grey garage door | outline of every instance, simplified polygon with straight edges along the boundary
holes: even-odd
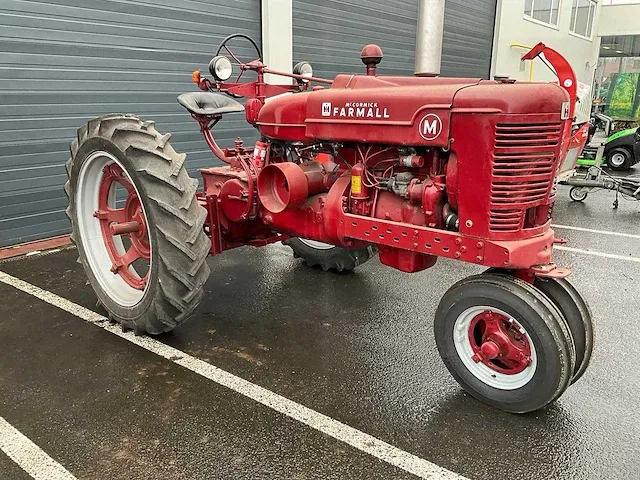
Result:
[[[359,59],[360,50],[366,43],[378,43],[382,48],[385,56],[378,71],[382,74],[392,74],[409,75],[413,74],[418,0],[293,0],[293,52],[295,61],[307,60],[314,66],[314,74],[331,78],[341,72],[362,73],[364,68]],[[496,7],[496,0],[446,0],[442,64],[442,76],[454,76],[489,77]]]
[[[260,41],[260,0],[1,0],[0,5],[0,246],[8,245],[67,233],[69,226],[65,215],[66,199],[62,189],[65,181],[64,164],[68,157],[68,146],[78,127],[94,116],[115,112],[138,113],[146,119],[155,119],[159,130],[171,132],[176,150],[188,153],[188,166],[190,170],[214,163],[195,122],[176,102],[176,94],[197,89],[191,82],[191,72],[198,67],[204,71],[218,43],[226,35],[240,31]],[[241,115],[224,119],[214,131],[223,145],[230,145],[238,133],[254,136]],[[237,53],[254,57],[243,43],[237,43]]]

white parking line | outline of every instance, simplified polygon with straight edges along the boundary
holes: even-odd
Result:
[[[0,449],[19,466],[33,478],[37,480],[77,480],[73,475],[30,440],[11,425],[2,417],[0,417]]]
[[[137,337],[131,332],[122,332],[119,326],[110,324],[106,318],[96,313],[59,296],[0,271],[0,281],[16,288],[87,321],[147,350],[165,358],[199,375],[215,382],[334,438],[400,469],[424,479],[466,480],[462,476],[396,447],[334,419],[295,402],[172,347],[164,344],[152,338],[143,336]]]
[[[554,246],[553,249],[555,250],[564,251],[583,254],[605,258],[609,258],[617,260],[627,261],[640,263],[640,258],[631,256],[627,256],[587,250],[582,249],[563,246]]]
[[[640,235],[617,232],[604,230],[590,229],[588,228],[556,224],[551,224],[552,228],[564,229],[584,232],[600,234],[605,235],[618,236],[628,238],[640,239]]]

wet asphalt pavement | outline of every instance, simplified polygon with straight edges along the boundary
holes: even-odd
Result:
[[[454,282],[482,270],[476,266],[441,259],[434,268],[411,275],[388,269],[374,259],[351,274],[338,275],[307,268],[282,245],[274,245],[260,249],[243,248],[209,259],[213,274],[206,286],[207,296],[194,319],[159,340],[196,357],[455,472],[476,479],[638,479],[640,459],[640,330],[635,326],[640,308],[640,263],[562,251],[556,253],[556,263],[573,268],[572,280],[589,301],[596,323],[596,347],[589,371],[555,404],[537,413],[515,416],[487,407],[462,392],[439,358],[432,333],[432,319],[440,297]],[[88,479],[282,479],[390,479],[415,477],[246,398],[14,288],[0,283],[0,415],[76,476]],[[0,263],[0,270],[96,311],[95,300],[72,248],[58,253]],[[569,202],[566,186],[560,188],[554,223],[640,235],[640,204],[621,201],[618,211],[611,210],[612,192],[593,192],[582,205]],[[569,247],[640,258],[640,240],[557,228],[557,235],[567,238]],[[0,479],[30,478],[0,452]]]

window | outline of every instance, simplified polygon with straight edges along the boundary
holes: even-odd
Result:
[[[558,27],[559,0],[525,0],[525,10],[524,12],[525,16],[543,23]]]
[[[571,31],[579,35],[587,38],[591,38],[592,32],[593,19],[595,14],[596,6],[595,0],[573,0],[572,16],[571,21]]]

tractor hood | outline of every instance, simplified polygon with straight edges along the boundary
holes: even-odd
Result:
[[[263,106],[259,115],[258,125],[262,134],[268,137],[292,141],[311,141],[324,140],[407,145],[428,145],[446,147],[450,139],[451,115],[455,113],[494,113],[556,113],[559,121],[564,102],[570,101],[567,92],[557,85],[542,83],[505,83],[476,79],[358,76],[353,75],[338,75],[331,88],[273,98]]]

